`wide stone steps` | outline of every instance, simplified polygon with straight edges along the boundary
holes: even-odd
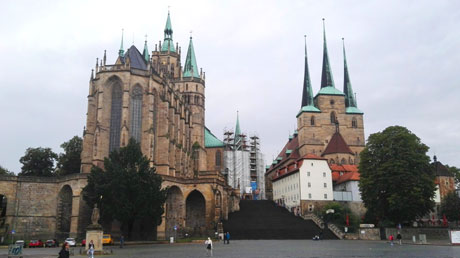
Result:
[[[240,203],[240,211],[229,214],[228,220],[223,222],[224,232],[230,231],[231,239],[311,239],[322,232],[323,239],[338,239],[329,229],[321,230],[312,220],[305,220],[300,217],[294,215],[282,207],[278,207],[272,201],[262,200],[242,200]]]

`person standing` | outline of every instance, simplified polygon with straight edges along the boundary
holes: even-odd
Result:
[[[95,250],[93,241],[92,239],[88,245],[88,251],[87,253],[89,258],[94,258],[94,248]]]
[[[223,236],[224,240],[223,238],[223,243],[226,244],[227,240],[227,235],[225,232]]]
[[[228,231],[225,236],[226,236],[227,244],[229,244],[230,238],[230,234]]]
[[[209,256],[213,256],[212,249],[213,251],[213,246],[212,241],[210,237],[207,237],[209,238],[205,241],[206,251],[206,255]]]
[[[400,245],[402,245],[402,237],[399,231],[398,230],[397,239],[398,240]]]
[[[120,240],[120,248],[123,248],[124,244],[124,237],[125,236],[121,235]]]
[[[63,246],[62,244],[62,249],[60,250],[58,258],[69,258],[70,256],[69,248],[69,244],[66,242],[64,242]]]
[[[394,237],[392,233],[389,237],[391,247],[392,246],[394,245]]]

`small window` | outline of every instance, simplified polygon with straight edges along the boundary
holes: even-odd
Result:
[[[312,116],[310,122],[311,122],[311,126],[314,126],[315,124],[315,118],[316,117]]]
[[[307,176],[310,176],[310,172],[307,172]]]
[[[308,196],[309,199],[313,198],[312,197],[311,193],[309,193]]]
[[[327,194],[324,194],[324,199],[327,199]]]
[[[335,102],[332,98],[330,101],[331,106],[332,105],[336,104],[335,103]]]
[[[323,177],[326,177],[326,173],[324,171],[323,173]]]
[[[449,184],[448,180],[447,182],[446,180],[446,186],[450,185]]]
[[[311,163],[311,166],[314,166],[314,163]]]
[[[324,183],[324,188],[327,188],[327,183]]]
[[[352,128],[357,128],[357,120],[354,116],[352,119]]]
[[[337,120],[335,112],[331,112],[330,117],[331,124],[336,124],[337,122]]]
[[[188,84],[186,84],[186,91],[188,91]]]
[[[308,187],[311,187],[311,183],[309,181],[308,183]]]

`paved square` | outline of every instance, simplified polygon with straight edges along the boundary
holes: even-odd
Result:
[[[388,243],[380,241],[357,241],[335,240],[316,241],[306,240],[236,240],[231,242],[229,246],[221,243],[215,243],[214,248],[213,257],[230,257],[267,258],[290,257],[288,258],[307,257],[400,257],[441,257],[445,258],[450,257],[460,257],[460,247],[452,246],[412,245],[398,245],[390,246]],[[126,246],[123,250],[113,246],[114,255],[98,256],[109,258],[132,258],[155,257],[167,258],[172,257],[176,258],[183,257],[206,257],[205,244],[176,244],[172,245],[164,244],[130,246]],[[24,257],[43,258],[56,258],[59,248],[46,249],[42,248],[40,249],[25,249]],[[0,258],[7,257],[7,249],[0,249]],[[74,257],[87,257],[82,255],[71,256]],[[74,253],[78,254],[78,248],[76,248]]]

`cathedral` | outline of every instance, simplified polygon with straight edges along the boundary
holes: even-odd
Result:
[[[331,165],[359,165],[359,154],[365,147],[363,112],[358,108],[356,98],[352,89],[344,47],[343,46],[344,69],[344,81],[343,92],[336,88],[329,60],[325,29],[323,24],[323,58],[320,91],[314,96],[310,77],[307,54],[307,47],[305,42],[305,65],[301,104],[300,109],[296,116],[297,120],[297,128],[294,134],[290,136],[288,141],[283,149],[267,169],[266,176],[266,194],[269,199],[273,198],[272,180],[282,170],[294,162],[313,155],[321,159],[325,159]]]
[[[239,191],[228,185],[224,172],[224,144],[205,127],[205,73],[198,68],[192,37],[188,43],[185,62],[181,61],[181,47],[173,41],[173,32],[170,15],[168,11],[163,41],[154,46],[154,50],[150,52],[146,40],[142,52],[133,45],[125,50],[122,38],[117,58],[110,64],[104,51],[103,58],[97,60],[89,82],[87,120],[83,135],[83,143],[81,171],[62,177],[43,178],[7,176],[0,178],[0,242],[6,239],[45,239],[73,237],[81,240],[89,223],[90,209],[82,199],[82,189],[87,185],[87,178],[93,166],[103,167],[103,162],[110,152],[126,145],[131,137],[140,144],[143,153],[163,178],[163,187],[168,189],[162,224],[156,227],[139,221],[134,227],[133,237],[139,239],[167,239],[171,237],[214,235],[220,222],[228,218],[228,213],[239,209]],[[115,222],[110,224],[103,224],[105,233],[110,233],[117,239],[121,233],[119,225]]]
[[[141,53],[134,45],[125,50],[122,39],[117,61],[113,64],[106,63],[106,55],[97,63],[89,84],[87,122],[84,134],[81,173],[89,173],[93,165],[102,167],[104,158],[112,151],[128,144],[129,137],[140,143],[142,151],[150,160],[151,164],[163,178],[163,187],[169,187],[163,222],[157,229],[157,235],[160,239],[176,234],[207,235],[209,231],[215,230],[217,223],[226,218],[228,213],[237,209],[237,197],[227,183],[222,173],[223,146],[213,144],[217,139],[205,126],[205,73],[198,67],[192,37],[189,42],[185,62],[181,63],[181,47],[173,42],[173,31],[169,12],[162,41],[149,53],[147,40]]]

